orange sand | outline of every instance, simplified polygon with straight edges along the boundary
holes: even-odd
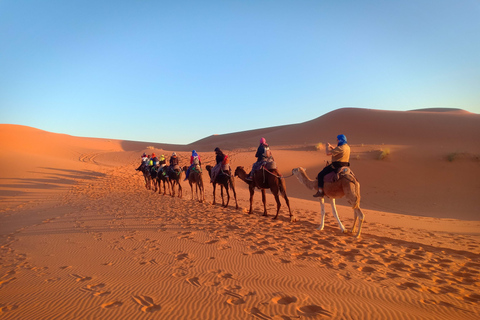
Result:
[[[388,319],[478,319],[480,315],[480,207],[476,201],[480,193],[480,116],[462,111],[439,112],[432,110],[401,112],[359,109],[341,109],[305,123],[208,137],[187,146],[75,137],[14,125],[0,125],[0,319]],[[228,208],[212,204],[212,187],[205,175],[206,203],[192,202],[189,184],[182,181],[183,198],[165,196],[145,189],[142,175],[135,171],[143,152],[169,155],[176,150],[182,166],[187,165],[191,149],[199,151],[204,166],[214,162],[213,148],[220,146],[229,155],[233,169],[239,165],[251,168],[258,140],[262,135],[268,140],[279,168],[285,177],[292,210],[300,220],[291,224],[283,198],[279,219],[263,218],[260,191],[254,196],[254,214],[248,215],[248,190],[246,184],[237,178],[236,189],[240,209],[236,210],[232,199]],[[317,143],[334,143],[338,133],[346,134],[352,149],[351,166],[361,183],[362,207],[366,217],[361,239],[357,240],[350,234],[341,234],[327,204],[326,230],[318,231],[320,207],[311,192],[290,175],[293,168],[302,166],[313,179],[329,157],[314,148]],[[340,217],[347,228],[352,224],[353,212],[343,200],[337,200]],[[273,197],[267,190],[267,206],[271,218],[276,209]],[[378,161],[380,152],[388,149],[390,155]]]

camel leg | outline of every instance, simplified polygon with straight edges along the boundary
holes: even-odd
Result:
[[[183,190],[181,185],[179,181],[177,181],[178,187],[178,195],[179,193],[178,197],[181,198],[182,198],[183,194]]]
[[[189,183],[191,190],[191,200],[195,200],[194,199],[193,187],[192,182],[189,181]]]
[[[227,187],[226,185],[225,188],[227,196],[227,201],[225,207],[228,207],[229,202],[230,198],[230,196],[228,184],[227,183]]]
[[[267,212],[266,203],[266,194],[265,189],[261,189],[262,196],[262,200],[264,207],[264,212],[263,216],[268,216]]]
[[[346,233],[347,232],[345,228],[339,218],[335,203],[335,199],[331,198],[333,199],[330,199],[330,203],[332,208],[332,213],[336,219],[338,223],[342,233]]]
[[[324,199],[323,196],[322,198],[320,198],[321,213],[321,217],[320,226],[316,229],[322,231],[324,228],[325,209]]]
[[[250,187],[249,189],[250,193],[250,205],[249,214],[252,214],[253,210],[253,202],[254,188]]]
[[[364,221],[364,214],[360,208],[355,208],[354,211],[355,216],[354,219],[354,223],[351,232],[354,233],[355,231],[355,227],[358,219],[358,231],[356,235],[355,234],[355,238],[360,238],[361,231]]]
[[[220,187],[221,188],[221,192],[222,206],[225,207],[224,198],[224,192],[223,190],[224,188],[222,184]]]
[[[215,194],[216,186],[217,185],[213,184],[213,203],[211,204],[215,205],[216,203]]]
[[[280,202],[278,193],[277,193],[273,195],[275,196],[274,197],[277,204],[277,211],[275,217],[272,219],[277,219],[280,209],[281,205],[281,202]]]
[[[290,206],[288,196],[287,198],[286,192],[282,192],[282,194],[284,198],[289,211],[290,216],[290,220],[291,219],[293,215],[292,214]]]
[[[240,208],[238,206],[238,204],[236,195],[236,191],[234,185],[234,184],[231,180],[229,183],[233,193],[236,206],[236,209]]]

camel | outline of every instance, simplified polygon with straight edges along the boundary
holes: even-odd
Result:
[[[195,192],[197,200],[200,202],[204,202],[205,201],[205,197],[203,181],[202,174],[200,167],[198,169],[196,168],[192,168],[189,173],[188,179],[191,190],[192,196],[192,200],[194,199],[193,188],[193,184],[195,184],[196,188],[196,192]],[[187,172],[188,168],[187,166],[183,166],[183,171]]]
[[[338,215],[335,204],[335,200],[345,196],[349,203],[351,204],[354,211],[354,220],[351,233],[354,233],[358,220],[358,230],[355,237],[359,239],[365,215],[360,208],[360,183],[355,179],[350,179],[346,176],[341,176],[341,178],[335,182],[325,182],[323,190],[325,195],[330,201],[332,208],[332,212],[338,223],[343,234],[347,232]],[[318,179],[312,180],[308,177],[304,168],[300,167],[292,170],[292,173],[297,177],[300,182],[308,188],[314,191],[318,191]],[[324,230],[324,222],[325,214],[324,197],[320,198],[321,210],[321,223],[317,230]]]
[[[235,171],[235,175],[248,184],[250,193],[250,205],[249,214],[253,213],[252,212],[252,205],[254,192],[255,188],[260,189],[262,194],[262,199],[264,207],[264,211],[263,216],[267,216],[266,201],[266,197],[265,190],[269,188],[275,198],[277,205],[277,211],[275,217],[272,219],[277,219],[280,210],[281,204],[279,198],[279,191],[283,196],[288,208],[291,221],[292,219],[292,215],[290,207],[289,200],[286,193],[286,188],[285,181],[277,169],[268,170],[262,167],[260,170],[254,172],[253,175],[252,181],[248,181],[245,179],[247,174],[242,166],[238,166]]]
[[[236,205],[236,209],[238,209],[238,203],[237,201],[235,188],[234,177],[228,174],[221,172],[222,173],[218,174],[214,182],[213,183],[213,203],[211,204],[215,205],[216,203],[215,196],[216,184],[219,184],[221,188],[221,192],[222,204],[223,207],[227,207],[229,203],[230,199],[229,187],[231,188],[233,192]],[[213,167],[211,165],[207,165],[206,168],[209,174],[210,179],[211,177],[211,172]],[[227,201],[225,205],[223,194],[223,188],[225,188],[227,195]]]
[[[169,183],[171,188],[172,193],[171,194],[173,198],[175,195],[175,185],[178,185],[178,197],[181,198],[183,194],[182,187],[180,183],[181,176],[182,170],[179,166],[175,166],[175,168],[167,167],[165,167],[166,173],[169,179]]]
[[[145,181],[145,186],[147,190],[151,190],[152,188],[152,179],[151,175],[150,168],[149,166],[145,165],[141,170],[143,174]]]
[[[172,193],[170,187],[170,180],[168,176],[165,174],[164,176],[162,169],[166,171],[166,167],[162,167],[164,168],[159,168],[159,170],[157,173],[156,179],[155,192],[157,189],[157,185],[159,194],[161,194],[161,185],[163,181],[163,195],[166,195],[166,188],[168,187],[169,192],[170,196]]]

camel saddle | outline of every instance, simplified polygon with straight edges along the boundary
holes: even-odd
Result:
[[[353,182],[353,181],[357,181],[357,180],[353,172],[349,167],[345,166],[341,167],[335,171],[332,172],[326,175],[325,174],[324,181],[326,183],[333,183],[344,177]]]
[[[267,170],[272,170],[277,169],[276,162],[272,160],[263,160],[265,161],[257,162],[255,163],[252,169],[252,172],[254,172],[262,170],[263,168]]]

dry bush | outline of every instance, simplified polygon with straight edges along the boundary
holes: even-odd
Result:
[[[390,149],[388,148],[384,148],[386,149],[381,149],[380,152],[378,159],[381,160],[383,160],[390,155]]]
[[[318,151],[324,151],[325,149],[326,144],[325,146],[325,144],[320,142],[321,143],[317,143],[315,146],[315,149]]]

